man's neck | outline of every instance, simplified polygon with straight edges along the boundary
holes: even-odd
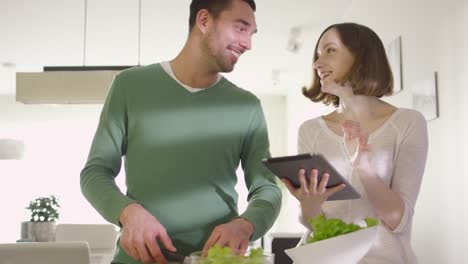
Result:
[[[202,57],[202,51],[197,50],[193,47],[189,47],[188,42],[177,56],[177,57],[170,61],[170,64],[173,72],[177,79],[184,84],[192,87],[201,88],[205,88],[209,87],[217,82],[219,74],[220,73],[216,71],[210,70],[206,62]]]

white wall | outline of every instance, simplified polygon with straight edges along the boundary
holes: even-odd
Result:
[[[15,97],[3,95],[0,99],[0,138],[13,138],[23,140],[26,145],[26,151],[22,160],[0,160],[0,200],[5,201],[0,230],[0,242],[13,242],[20,238],[20,221],[29,221],[28,212],[23,208],[28,205],[29,201],[39,196],[54,194],[58,196],[62,207],[60,211],[62,223],[104,223],[104,221],[85,200],[80,191],[79,182],[79,174],[85,162],[100,113],[101,105],[25,105],[15,102]],[[117,180],[122,187],[123,178]]]
[[[461,34],[462,41],[460,41],[458,50],[461,50],[461,56],[458,57],[461,65],[462,63],[462,74],[459,75],[460,84],[459,88],[462,107],[461,112],[464,113],[468,113],[468,104],[465,102],[468,97],[468,79],[466,78],[468,71],[468,52],[466,48],[468,45],[468,2],[466,2],[458,9],[457,20],[458,27]],[[461,136],[462,143],[461,145],[462,153],[461,169],[462,167],[461,174],[463,178],[464,200],[462,212],[464,213],[463,221],[464,222],[462,235],[464,236],[463,245],[468,245],[468,224],[468,192],[466,191],[468,188],[468,179],[466,179],[466,175],[468,175],[468,165],[465,161],[468,156],[468,140],[465,136]],[[463,128],[461,135],[467,135],[468,131],[468,122],[462,118]],[[467,262],[468,258],[468,251],[464,250],[464,261]]]

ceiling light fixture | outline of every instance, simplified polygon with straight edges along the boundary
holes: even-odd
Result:
[[[286,49],[294,53],[298,53],[302,46],[303,42],[302,29],[300,26],[295,26],[297,27],[292,27],[290,30],[288,41]]]
[[[1,66],[4,68],[14,68],[16,66],[13,62],[7,61],[3,61],[5,62],[1,62]]]

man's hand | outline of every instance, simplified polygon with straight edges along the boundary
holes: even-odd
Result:
[[[229,246],[235,254],[244,254],[247,249],[249,244],[249,240],[254,231],[254,227],[250,222],[245,219],[241,218],[237,218],[228,223],[217,226],[213,231],[211,235],[205,244],[203,248],[203,255],[206,256],[207,252],[213,245],[217,244],[222,247]]]
[[[175,252],[176,250],[164,227],[160,224],[158,220],[139,204],[133,203],[126,206],[123,210],[119,218],[122,228],[120,243],[125,252],[136,260],[146,263],[150,263],[157,262],[163,264],[167,263],[156,241],[156,239],[160,240],[165,248],[171,251]]]

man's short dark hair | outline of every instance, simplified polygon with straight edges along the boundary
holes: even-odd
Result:
[[[391,95],[393,91],[393,75],[388,61],[383,43],[376,33],[368,27],[354,23],[341,23],[332,25],[325,29],[320,36],[315,48],[313,62],[317,61],[318,57],[317,52],[319,42],[322,37],[328,30],[335,29],[337,32],[342,42],[354,57],[354,63],[349,71],[341,82],[348,82],[352,85],[354,94],[381,97],[385,95]],[[327,105],[332,104],[335,106],[339,106],[339,98],[334,95],[322,92],[321,89],[320,79],[316,70],[314,70],[312,84],[309,88],[304,87],[302,91],[304,95],[314,102],[321,102]]]
[[[220,14],[223,11],[229,7],[233,0],[192,0],[190,5],[189,28],[190,32],[195,24],[196,16],[200,10],[205,9],[216,19]],[[241,0],[249,4],[253,11],[256,11],[256,5],[254,0]]]

